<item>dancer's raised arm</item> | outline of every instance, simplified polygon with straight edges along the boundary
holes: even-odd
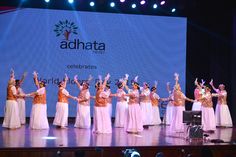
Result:
[[[33,77],[34,81],[35,84],[38,89],[40,88],[38,78],[38,74],[35,70],[33,73]]]
[[[74,77],[74,81],[79,89],[81,89],[81,86],[79,82],[78,81],[78,75],[75,75]]]
[[[21,85],[23,83],[27,74],[27,72],[24,72],[19,82]]]
[[[105,88],[108,80],[109,80],[110,76],[109,72],[104,79],[103,85],[102,83],[103,88]]]
[[[213,83],[213,79],[211,79],[210,83],[209,83],[215,92],[216,92],[220,91],[215,87]]]

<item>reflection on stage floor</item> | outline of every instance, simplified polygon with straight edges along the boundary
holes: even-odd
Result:
[[[58,147],[103,147],[112,146],[116,147],[123,146],[164,146],[199,145],[215,145],[210,141],[213,139],[220,139],[225,142],[220,144],[224,145],[234,141],[236,141],[236,128],[219,128],[213,133],[206,133],[209,135],[208,140],[195,143],[195,142],[187,140],[187,133],[171,133],[169,130],[169,126],[162,125],[158,126],[152,126],[145,130],[139,134],[129,134],[122,128],[113,128],[113,134],[94,134],[91,129],[82,129],[74,128],[73,124],[69,124],[68,129],[59,129],[51,125],[49,130],[34,130],[30,129],[28,125],[23,126],[19,129],[11,130],[0,128],[0,148],[11,148],[22,147],[26,148],[37,147],[51,147],[49,148]]]

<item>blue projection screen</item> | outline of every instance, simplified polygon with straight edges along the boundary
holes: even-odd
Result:
[[[132,80],[137,74],[141,85],[145,80],[152,86],[155,80],[158,80],[158,94],[162,97],[167,97],[166,82],[174,83],[174,72],[180,73],[180,83],[184,92],[185,90],[186,45],[186,25],[187,19],[180,17],[173,17],[138,15],[70,11],[39,9],[22,9],[11,12],[0,14],[0,29],[2,33],[0,37],[0,50],[1,54],[0,61],[0,89],[0,116],[4,116],[4,110],[7,84],[9,77],[11,68],[15,69],[16,78],[20,78],[24,71],[29,72],[22,86],[25,93],[36,91],[32,73],[35,69],[39,74],[39,79],[47,81],[47,109],[49,117],[54,117],[56,107],[58,86],[57,85],[58,81],[62,80],[66,72],[70,79],[67,86],[67,90],[74,96],[78,96],[79,90],[73,81],[73,77],[77,74],[80,80],[86,80],[90,73],[94,78],[91,83],[90,89],[91,95],[95,95],[94,85],[98,75],[104,75],[109,72],[111,76],[110,80],[112,93],[116,92],[115,82],[127,73]],[[70,100],[69,109],[69,116],[74,118],[76,114],[77,102]],[[26,111],[28,117],[30,113],[33,99],[27,98],[26,103]],[[115,105],[116,101],[114,98],[113,103],[113,117],[115,114]],[[91,105],[94,106],[94,101],[91,101]],[[91,107],[91,113],[93,113],[93,108]]]

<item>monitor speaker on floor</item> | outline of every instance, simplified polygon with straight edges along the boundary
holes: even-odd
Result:
[[[126,149],[122,151],[122,152],[124,156],[122,157],[141,157],[139,152],[137,150],[133,149]]]
[[[183,111],[183,123],[185,123],[189,125],[201,125],[202,117],[202,112],[200,111]]]
[[[188,135],[190,139],[202,139],[203,137],[203,132],[201,124],[202,118],[202,112],[200,111],[183,111],[183,123],[186,123],[188,126]]]
[[[155,157],[164,157],[164,154],[162,152],[158,152]]]
[[[78,150],[74,152],[75,157],[84,157],[85,155],[85,151],[79,150]]]

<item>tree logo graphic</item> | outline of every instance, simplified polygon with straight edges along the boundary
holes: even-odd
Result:
[[[65,38],[65,40],[69,40],[69,38],[72,32],[72,34],[78,34],[77,31],[78,27],[74,24],[76,23],[66,20],[64,21],[59,21],[56,25],[55,23],[55,27],[54,31],[56,34],[56,36],[61,36],[62,34]]]

